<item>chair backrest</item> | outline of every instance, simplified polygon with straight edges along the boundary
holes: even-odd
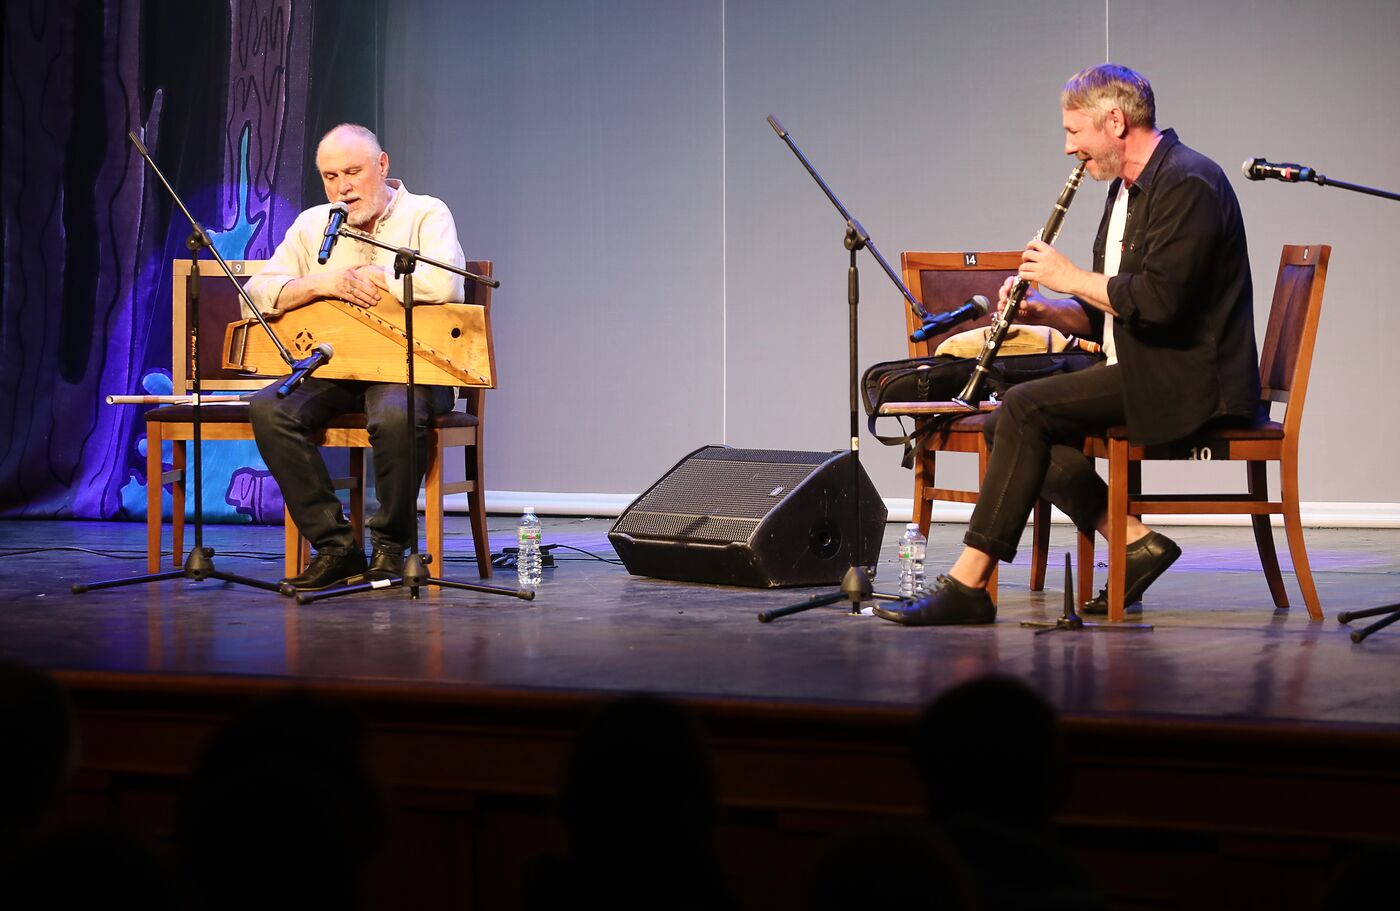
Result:
[[[1310,371],[1331,249],[1330,245],[1285,245],[1282,251],[1266,333],[1260,356],[1261,397],[1267,402],[1286,402],[1285,432],[1295,432],[1299,424]]]
[[[199,341],[201,386],[205,390],[255,390],[267,385],[268,378],[250,377],[222,367],[223,342],[227,325],[242,318],[238,294],[212,259],[200,259]],[[187,305],[191,264],[188,258],[176,258],[172,264],[172,390],[188,393],[192,387],[191,353],[189,349]],[[239,282],[244,283],[266,265],[264,260],[229,260],[228,264]]]
[[[491,287],[476,282],[465,281],[465,303],[482,306],[485,312],[484,324],[491,377],[494,383],[497,375],[496,370],[491,322]],[[459,399],[464,405],[462,410],[481,419],[485,388],[480,387],[460,387]],[[464,268],[468,271],[488,277],[493,276],[493,262],[488,260],[466,261]]]
[[[947,312],[957,308],[975,294],[984,294],[995,305],[999,289],[1006,277],[1017,272],[1021,259],[1021,252],[923,252],[905,251],[901,256],[903,279],[906,285],[930,314]],[[910,357],[928,357],[944,339],[951,335],[990,324],[993,316],[989,314],[976,320],[963,323],[923,342],[909,342]],[[920,324],[911,307],[905,307],[907,332],[912,333]]]

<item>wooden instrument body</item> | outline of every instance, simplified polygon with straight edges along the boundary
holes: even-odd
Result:
[[[290,311],[270,321],[271,327],[295,358],[305,358],[320,344],[332,345],[333,358],[315,372],[321,378],[400,383],[406,382],[404,309],[392,300],[369,310],[340,301],[324,299]],[[492,388],[496,386],[488,307],[476,304],[433,304],[414,307],[415,384]],[[225,331],[223,367],[251,375],[277,377],[290,372],[264,330],[252,318],[230,323]]]

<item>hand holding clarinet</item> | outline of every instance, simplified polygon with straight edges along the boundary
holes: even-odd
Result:
[[[981,387],[988,372],[988,366],[1000,350],[1012,322],[1018,319],[1021,308],[1029,293],[1032,277],[1048,265],[1052,268],[1073,267],[1051,245],[1057,237],[1065,215],[1082,180],[1087,164],[1081,160],[1072,172],[1061,192],[1045,226],[1027,248],[1020,271],[1009,289],[1004,287],[1000,296],[998,317],[988,331],[987,339],[973,372],[963,390],[954,400],[965,407],[974,409],[978,407]],[[1038,305],[1043,309],[1043,299]]]

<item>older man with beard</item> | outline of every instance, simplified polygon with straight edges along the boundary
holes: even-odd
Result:
[[[297,590],[318,590],[343,583],[401,576],[405,551],[412,545],[416,527],[416,494],[424,473],[421,459],[411,476],[408,453],[405,385],[323,379],[311,375],[285,398],[276,397],[275,384],[260,391],[250,404],[250,417],[259,449],[279,485],[294,521],[317,551],[306,572],[282,581]],[[330,129],[317,147],[316,162],[329,202],[301,212],[262,271],[247,284],[251,299],[271,319],[322,298],[338,299],[363,308],[402,308],[400,281],[393,279],[393,253],[362,243],[340,240],[323,265],[316,260],[333,203],[344,203],[350,227],[396,247],[415,248],[425,256],[462,266],[465,261],[451,214],[440,199],[410,193],[399,180],[389,178],[389,159],[372,131],[353,123]],[[363,411],[371,439],[379,510],[368,522],[374,553],[368,564],[343,512],[331,478],[313,440],[316,433],[338,415]],[[443,270],[427,268],[414,275],[415,304],[443,303],[463,300],[462,278]],[[421,452],[429,420],[453,407],[452,388],[418,385],[414,413]]]

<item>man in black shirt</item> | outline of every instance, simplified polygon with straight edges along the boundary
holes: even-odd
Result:
[[[1018,318],[1104,341],[1106,364],[1013,387],[986,425],[992,456],[959,558],[923,599],[874,610],[882,618],[910,625],[992,623],[996,613],[985,587],[997,560],[1012,560],[1032,507],[1042,492],[1083,530],[1107,533],[1107,488],[1081,450],[1084,434],[1125,423],[1134,443],[1155,444],[1182,438],[1211,423],[1250,423],[1259,417],[1259,383],[1253,325],[1252,288],[1243,221],[1235,194],[1219,166],[1180,142],[1174,131],[1156,129],[1154,95],[1146,78],[1129,68],[1107,63],[1076,73],[1061,91],[1066,153],[1086,162],[1089,176],[1112,183],[1094,246],[1093,270],[1083,270],[1046,242],[1032,241],[1025,250],[1019,276],[1071,297],[1056,300],[1029,293]],[[1181,555],[1178,545],[1129,516],[1126,603],[1138,602],[1146,588]],[[1084,606],[1085,613],[1107,613],[1107,596],[1103,592]],[[1013,280],[1009,279],[1000,294],[1003,307]]]

